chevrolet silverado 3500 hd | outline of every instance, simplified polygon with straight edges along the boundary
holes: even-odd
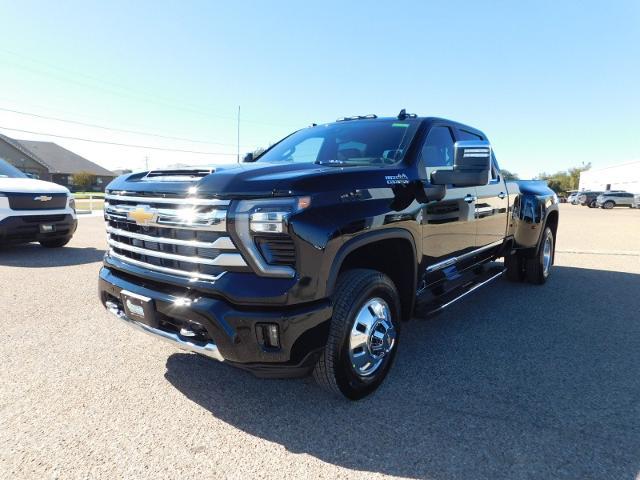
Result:
[[[402,323],[410,318],[436,312],[505,272],[509,280],[544,284],[553,264],[558,218],[558,198],[543,182],[505,182],[486,135],[475,128],[440,118],[420,117],[403,111],[396,117],[357,116],[296,131],[254,159],[250,153],[242,164],[134,173],[117,178],[107,187],[105,209],[109,249],[100,272],[100,299],[108,310],[131,326],[181,347],[266,377],[302,376],[312,372],[322,387],[351,399],[360,399],[375,390],[387,375],[399,345]],[[504,265],[493,261],[504,256]]]

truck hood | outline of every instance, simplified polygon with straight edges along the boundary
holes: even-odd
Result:
[[[0,192],[4,193],[8,192],[13,193],[69,193],[69,190],[65,187],[54,183],[28,178],[10,178],[0,177]]]
[[[185,193],[192,187],[196,187],[198,195],[225,198],[237,198],[311,194],[331,190],[353,189],[361,185],[369,187],[391,185],[385,177],[396,175],[405,169],[374,166],[325,166],[312,163],[301,163],[275,164],[256,162],[258,163],[229,164],[203,167],[203,166],[161,171],[139,172],[118,177],[106,187],[111,190],[132,192]],[[185,175],[191,172],[197,172],[201,177],[175,182],[176,175]],[[202,170],[211,168],[211,173]]]

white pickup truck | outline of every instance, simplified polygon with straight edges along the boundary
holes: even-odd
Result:
[[[77,227],[77,220],[74,200],[69,190],[61,185],[30,178],[26,175],[0,158],[0,245],[11,243],[25,243],[37,241],[44,247],[51,248],[62,247],[70,241]]]

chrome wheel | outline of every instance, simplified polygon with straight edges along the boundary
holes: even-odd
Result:
[[[374,298],[367,301],[357,313],[349,336],[349,355],[352,367],[356,374],[362,377],[370,376],[378,370],[382,364],[384,359],[394,348],[396,339],[396,331],[391,316],[391,312],[387,302],[380,298]]]
[[[552,242],[552,237],[549,233],[545,239],[543,247],[543,274],[546,278],[549,274],[549,272],[552,262],[553,247]]]

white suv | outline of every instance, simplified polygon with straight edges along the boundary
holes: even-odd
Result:
[[[54,183],[42,181],[30,178],[0,158],[0,245],[8,243],[24,243],[38,241],[42,246],[50,248],[62,247],[70,241],[77,227],[77,220],[74,200],[67,188]]]
[[[596,202],[596,206],[607,209],[611,209],[618,206],[634,207],[635,201],[634,194],[626,192],[617,191],[615,192],[605,192],[597,197]]]

